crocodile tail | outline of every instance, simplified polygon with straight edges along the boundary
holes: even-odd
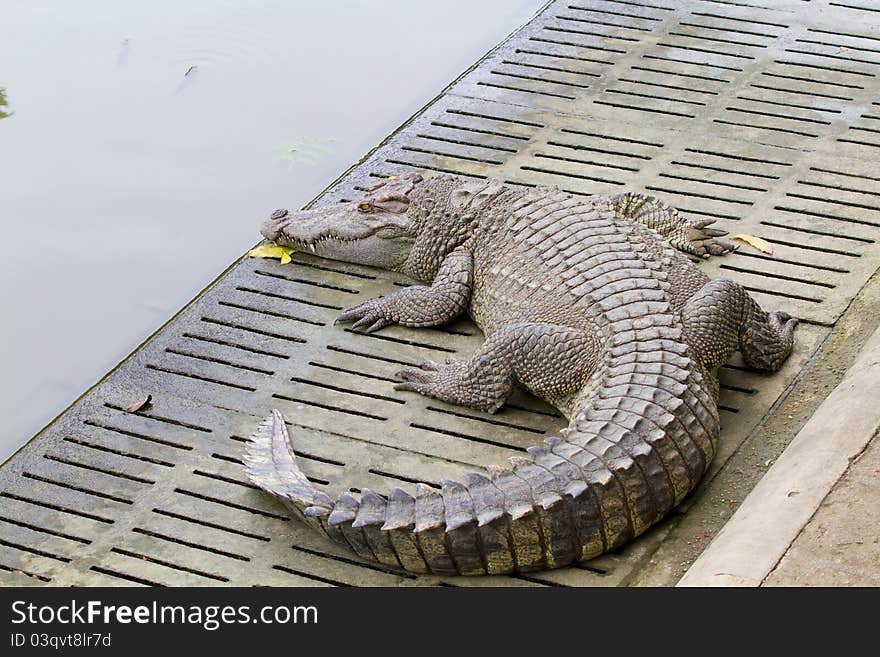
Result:
[[[463,482],[443,481],[440,490],[419,483],[415,496],[393,487],[385,497],[365,488],[359,499],[346,492],[333,501],[306,478],[297,464],[283,416],[275,409],[261,424],[249,441],[244,460],[248,476],[253,482],[282,502],[294,515],[366,559],[412,572],[440,575],[474,575],[525,572],[558,567],[597,556],[610,547],[604,537],[605,515],[616,516],[603,490],[612,480],[598,475],[587,485],[583,470],[572,461],[552,453],[551,448],[566,442],[552,437],[544,446],[530,448],[531,458],[516,457],[503,467],[492,467],[487,474],[467,473]]]
[[[490,467],[488,473],[466,473],[462,482],[443,481],[440,490],[419,483],[414,496],[394,487],[386,497],[364,488],[359,500],[346,491],[334,501],[313,486],[297,466],[283,418],[277,410],[264,420],[250,441],[245,461],[251,480],[284,503],[294,514],[365,559],[413,572],[452,575],[501,574],[551,569],[586,560],[623,545],[663,517],[698,482],[710,454],[701,454],[695,445],[689,446],[685,436],[702,433],[686,419],[690,414],[661,412],[676,400],[668,391],[629,384],[607,386],[585,414],[559,437],[552,437],[501,467]]]
[[[314,525],[314,518],[333,507],[333,503],[330,497],[316,488],[301,471],[291,447],[288,431],[282,414],[278,410],[274,410],[262,422],[247,444],[244,462],[247,475],[254,483],[280,501],[289,509],[294,516]]]

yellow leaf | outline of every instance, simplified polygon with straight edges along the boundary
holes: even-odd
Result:
[[[764,253],[771,255],[773,254],[773,245],[765,240],[761,238],[748,234],[734,234],[730,239],[744,242],[756,249]]]
[[[291,255],[294,251],[292,247],[278,245],[273,243],[260,245],[248,251],[247,256],[261,258],[279,258],[282,265],[291,262]]]

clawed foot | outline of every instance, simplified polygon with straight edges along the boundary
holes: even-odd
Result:
[[[722,255],[736,250],[739,246],[728,240],[718,239],[728,234],[728,231],[708,227],[716,221],[714,219],[690,222],[683,227],[683,235],[678,239],[673,239],[673,245],[687,252],[706,259],[712,255]]]
[[[428,396],[437,396],[431,393],[440,385],[443,378],[443,370],[452,367],[452,363],[448,361],[446,365],[442,365],[434,361],[429,360],[421,363],[419,367],[406,367],[395,375],[404,381],[394,385],[395,390],[416,392]]]
[[[507,395],[503,390],[501,395],[492,394],[490,384],[480,385],[469,385],[473,378],[469,376],[467,364],[461,361],[450,359],[444,365],[431,361],[425,361],[418,367],[405,368],[396,375],[404,381],[393,386],[397,390],[415,392],[422,395],[438,399],[449,403],[494,413],[502,406]]]
[[[794,317],[784,311],[778,310],[769,313],[768,320],[772,326],[776,329],[780,336],[786,337],[791,335],[799,322],[798,318]]]
[[[374,332],[395,322],[390,316],[389,305],[386,297],[381,297],[363,302],[345,310],[338,316],[335,323],[354,322],[351,328],[356,329],[364,328],[367,333]]]

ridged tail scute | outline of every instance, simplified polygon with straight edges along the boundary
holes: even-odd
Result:
[[[597,420],[607,412],[597,408],[597,416],[575,429],[563,430],[563,437],[549,437],[544,444],[528,449],[528,457],[513,457],[503,466],[491,466],[486,474],[466,473],[462,482],[443,481],[440,490],[418,483],[415,496],[393,487],[386,497],[364,488],[359,499],[346,491],[334,501],[311,483],[298,467],[283,417],[277,410],[265,419],[251,439],[244,459],[250,480],[283,502],[295,515],[366,560],[415,573],[446,575],[506,574],[556,568],[592,558],[616,548],[642,532],[672,507],[672,490],[664,473],[678,455],[665,445],[654,422],[623,429],[630,412],[623,408],[610,422]],[[637,440],[643,434],[647,442]]]
[[[287,428],[282,415],[278,410],[274,410],[265,418],[249,441],[244,459],[245,468],[249,477],[254,483],[279,500],[297,517],[314,526],[319,524],[318,518],[329,514],[334,506],[330,497],[316,488],[300,470],[294,457]]]

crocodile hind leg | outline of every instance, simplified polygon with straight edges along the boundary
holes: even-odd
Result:
[[[427,360],[418,368],[406,368],[398,374],[404,381],[394,387],[399,390],[413,391],[451,403],[494,413],[501,407],[513,391],[516,384],[520,383],[540,397],[560,408],[565,408],[574,394],[583,387],[596,362],[598,347],[593,336],[583,331],[553,324],[537,323],[522,323],[506,326],[492,334],[469,361],[450,361],[443,365]]]
[[[709,227],[716,220],[687,220],[673,207],[651,196],[635,193],[627,193],[610,197],[610,205],[619,215],[629,220],[646,226],[656,231],[672,246],[680,251],[705,258],[711,255],[721,255],[737,249],[737,244],[721,238],[727,235],[727,231]]]
[[[793,333],[798,321],[783,311],[766,312],[754,301],[743,287],[730,280],[719,279],[709,282],[690,298],[681,311],[686,340],[701,364],[707,371],[712,372],[725,363],[738,347],[747,365],[755,370],[771,372],[777,371],[789,355],[793,347]]]

